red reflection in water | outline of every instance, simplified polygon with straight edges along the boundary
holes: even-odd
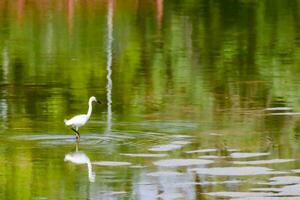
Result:
[[[73,27],[74,11],[74,0],[68,0],[67,9],[68,21],[67,19],[68,23],[68,29],[71,34],[73,31]]]
[[[23,21],[24,11],[25,4],[25,0],[18,0],[17,3],[17,7],[16,5],[17,11],[17,22],[21,25]]]
[[[111,13],[113,16],[114,8],[114,0],[108,0],[108,9]]]
[[[163,0],[156,0],[156,9],[157,13],[156,15],[157,23],[160,29],[161,26],[161,23],[163,15]]]

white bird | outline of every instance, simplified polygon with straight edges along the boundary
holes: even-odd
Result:
[[[76,134],[76,139],[79,140],[80,138],[79,127],[80,127],[86,124],[90,117],[92,112],[92,102],[94,102],[94,101],[100,104],[102,103],[93,96],[89,98],[89,103],[88,101],[89,106],[87,114],[85,114],[77,115],[72,118],[68,120],[65,119],[64,121],[65,125],[70,126],[71,126],[71,128]]]
[[[75,152],[70,153],[66,155],[65,156],[64,161],[69,161],[75,164],[87,164],[88,169],[88,173],[89,181],[91,182],[95,182],[95,177],[96,177],[95,173],[92,172],[92,165],[90,160],[85,153],[77,151]]]

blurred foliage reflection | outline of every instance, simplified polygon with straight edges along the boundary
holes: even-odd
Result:
[[[70,130],[64,127],[63,120],[72,114],[86,112],[88,96],[94,95],[100,98],[105,104],[96,108],[90,124],[82,130],[87,133],[104,134],[107,120],[107,101],[108,18],[109,4],[112,8],[112,64],[111,68],[112,94],[112,122],[114,131],[155,131],[173,134],[188,134],[201,138],[202,132],[219,131],[228,135],[227,139],[195,142],[195,146],[217,146],[230,145],[251,150],[269,150],[285,157],[293,157],[299,150],[299,119],[295,116],[280,115],[270,116],[263,109],[273,107],[288,107],[294,112],[300,111],[300,56],[300,17],[299,13],[300,3],[296,0],[227,0],[182,0],[178,1],[150,0],[96,0],[92,1],[76,0],[18,0],[14,1],[2,0],[0,6],[0,111],[1,118],[0,151],[0,199],[29,199],[35,197],[47,197],[51,199],[73,198],[77,196],[72,191],[77,191],[80,198],[92,198],[93,194],[86,191],[95,191],[87,183],[84,168],[77,176],[75,167],[62,162],[64,155],[72,150],[74,144],[68,144],[58,150],[50,146],[42,146],[32,141],[28,142],[11,140],[14,136],[45,134],[58,136],[72,134]],[[94,148],[86,146],[82,148],[93,149],[91,159],[100,159],[119,158],[119,153],[146,150],[157,139],[143,138],[136,138],[133,143],[142,143],[139,148],[120,143]],[[139,177],[131,177],[136,172],[119,169],[110,171],[119,178],[116,182],[126,180],[124,184],[118,183],[118,189],[128,191],[132,190],[130,182]],[[60,180],[71,169],[72,175]],[[58,192],[57,188],[64,188],[65,194]],[[101,187],[106,190],[108,186],[103,183]]]

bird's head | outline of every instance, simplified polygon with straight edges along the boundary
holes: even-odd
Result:
[[[93,102],[94,101],[100,104],[101,104],[101,102],[97,100],[95,96],[91,96],[89,100],[89,101]]]

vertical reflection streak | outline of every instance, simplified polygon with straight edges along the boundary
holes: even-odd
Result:
[[[111,131],[112,121],[112,110],[111,106],[112,102],[112,96],[111,98],[112,92],[112,80],[111,78],[112,72],[111,68],[112,64],[112,48],[113,34],[112,36],[113,30],[113,0],[109,0],[108,3],[107,23],[108,30],[107,35],[108,38],[106,52],[107,50],[107,87],[106,85],[107,93],[107,131],[109,132]]]
[[[7,81],[8,72],[9,68],[9,63],[10,65],[9,60],[8,48],[5,44],[5,47],[3,49],[2,56],[3,64],[2,62],[3,68],[3,80],[6,81]]]
[[[0,109],[0,115],[3,121],[0,124],[2,124],[1,127],[3,129],[7,129],[8,119],[8,112],[7,93],[7,89],[5,86],[1,92]],[[3,62],[2,63],[3,76],[2,79],[3,82],[6,83],[8,82],[9,63],[9,57],[8,48],[5,41],[5,47],[3,48],[2,57]]]
[[[67,10],[68,16],[68,29],[71,34],[73,31],[73,27],[74,23],[73,25],[74,17],[74,4],[75,4],[74,0],[68,0]]]

